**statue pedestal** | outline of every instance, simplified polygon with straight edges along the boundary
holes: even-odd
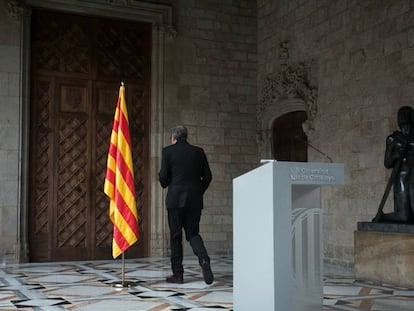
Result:
[[[380,283],[387,283],[403,287],[414,287],[414,225],[381,223],[358,222],[358,230],[354,232],[355,269],[356,277],[362,279]]]

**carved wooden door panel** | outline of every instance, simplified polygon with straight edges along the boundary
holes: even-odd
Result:
[[[31,99],[30,162],[30,218],[29,222],[30,260],[35,261],[102,259],[111,257],[113,227],[108,217],[109,203],[103,192],[103,184],[110,137],[120,81],[126,81],[126,98],[129,115],[138,209],[141,235],[140,240],[126,252],[128,258],[148,255],[148,204],[149,186],[148,178],[149,144],[148,130],[149,116],[150,43],[151,28],[149,24],[136,23],[34,10],[32,17]]]
[[[283,115],[274,121],[272,130],[273,134],[273,154],[274,158],[280,161],[288,161],[307,162],[307,138],[302,128],[302,124],[308,119],[304,111],[295,111]]]

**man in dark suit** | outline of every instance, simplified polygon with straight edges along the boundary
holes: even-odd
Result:
[[[211,284],[214,279],[210,264],[210,259],[199,232],[199,225],[203,204],[203,194],[207,189],[211,181],[212,177],[211,171],[205,154],[202,148],[191,145],[187,141],[187,129],[183,126],[177,126],[172,129],[171,136],[171,143],[173,144],[162,149],[162,155],[161,168],[159,174],[159,182],[163,188],[168,187],[168,192],[166,198],[166,203],[171,242],[171,268],[174,275],[167,277],[166,281],[172,283],[183,283],[183,261],[182,228],[185,232],[186,239],[190,244],[194,253],[198,258],[203,274],[204,279],[207,284]]]

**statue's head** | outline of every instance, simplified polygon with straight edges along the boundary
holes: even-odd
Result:
[[[414,111],[410,106],[403,106],[399,108],[397,116],[397,121],[400,128],[403,132],[407,132],[412,128]]]
[[[412,123],[411,117],[413,109],[409,106],[403,106],[399,108],[397,117],[398,125],[400,126],[404,125],[408,123]]]

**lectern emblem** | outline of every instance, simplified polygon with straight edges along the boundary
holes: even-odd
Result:
[[[300,168],[298,167],[291,167],[290,170],[291,174],[295,174],[295,175],[300,173]]]

